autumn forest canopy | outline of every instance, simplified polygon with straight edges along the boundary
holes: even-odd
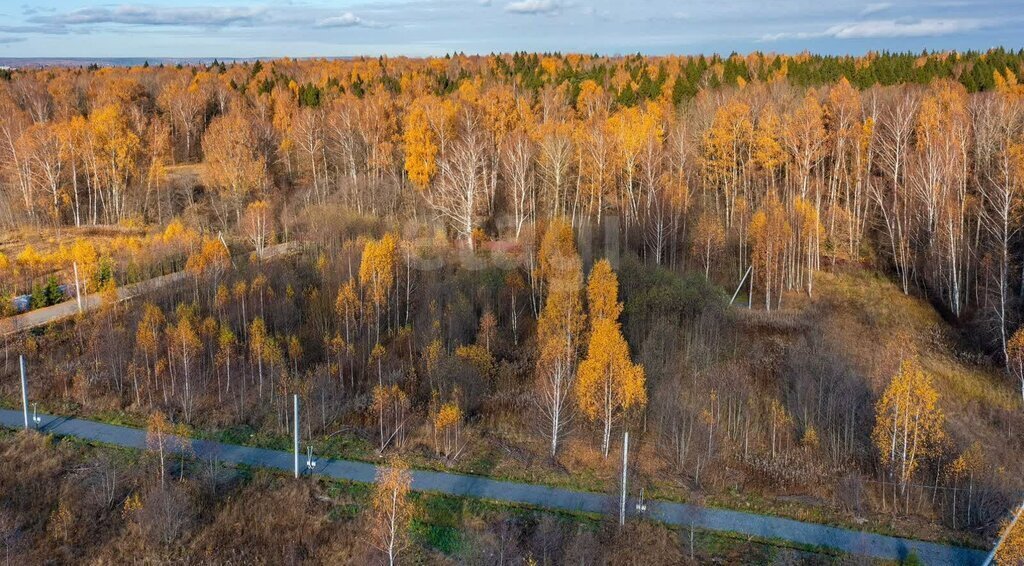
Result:
[[[797,55],[622,57],[524,53],[420,59],[279,60],[213,65],[14,69],[0,76],[0,311],[7,315],[91,294],[104,297],[102,308],[67,321],[5,336],[0,405],[17,401],[16,354],[25,353],[33,369],[33,395],[47,410],[145,425],[158,440],[170,432],[285,448],[292,430],[290,398],[298,393],[308,409],[300,434],[324,454],[373,461],[402,459],[380,478],[391,494],[408,492],[405,466],[445,469],[598,491],[615,490],[623,431],[634,435],[636,485],[660,496],[969,545],[985,546],[1024,487],[1024,95],[1024,51],[996,49],[985,52],[873,53],[860,57]],[[180,270],[183,278],[125,303],[115,301],[118,287]],[[167,504],[164,447],[158,442],[160,489],[152,505]],[[392,533],[377,551],[398,553],[409,542]],[[376,514],[366,528],[378,542],[388,529]],[[395,507],[391,519],[414,522],[415,513]]]

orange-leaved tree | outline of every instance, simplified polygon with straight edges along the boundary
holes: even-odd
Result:
[[[441,405],[433,419],[433,423],[435,442],[435,449],[438,454],[444,456],[447,460],[451,461],[457,458],[463,447],[460,440],[463,417],[462,411],[456,402],[450,401]]]
[[[921,367],[916,358],[904,359],[898,371],[884,391],[876,406],[876,423],[871,436],[879,452],[882,463],[899,483],[903,492],[922,459],[928,458],[938,449],[944,436],[943,426],[944,416],[938,405],[938,394],[933,385],[931,377]]]
[[[250,120],[241,109],[236,108],[212,120],[202,140],[202,145],[206,163],[202,171],[203,182],[222,193],[223,197],[234,210],[236,221],[240,221],[244,202],[250,193],[263,188],[267,180],[267,165],[264,157],[260,155],[257,134]]]
[[[165,484],[165,462],[166,454],[170,449],[174,427],[166,418],[162,412],[156,411],[148,419],[146,440],[147,448],[157,453],[159,458],[159,466],[161,486]]]
[[[418,190],[425,190],[437,171],[437,158],[439,151],[438,143],[423,105],[418,100],[406,114],[403,135],[405,154],[405,169],[409,179]]]
[[[781,203],[775,195],[771,194],[762,208],[755,213],[750,222],[749,233],[752,246],[752,260],[755,279],[760,278],[765,292],[765,308],[770,311],[772,307],[773,290],[777,293],[776,308],[780,307],[785,269],[784,260],[786,248],[792,236],[792,228]]]
[[[996,552],[995,559],[995,563],[1000,566],[1020,566],[1024,565],[1024,505],[1017,511],[1017,520],[1003,525],[1002,531],[1004,537]]]
[[[603,422],[602,453],[608,457],[612,425],[628,409],[646,405],[645,373],[642,366],[633,363],[618,320],[623,305],[617,301],[618,281],[607,260],[600,260],[594,267],[588,282],[588,301],[591,309],[592,327],[586,360],[581,363],[575,385],[577,404],[585,416],[592,420],[599,420]]]
[[[376,334],[378,343],[380,338],[380,319],[382,306],[387,304],[389,293],[395,281],[395,265],[397,254],[397,238],[389,233],[378,240],[369,240],[365,245],[359,267],[359,283],[367,293],[376,310]]]
[[[554,220],[548,228],[542,240],[539,257],[538,277],[545,281],[548,292],[537,325],[539,352],[537,364],[538,386],[538,404],[545,417],[546,434],[549,438],[552,457],[556,454],[560,435],[568,420],[567,415],[580,345],[585,327],[585,319],[580,292],[582,285],[582,264],[576,249],[571,226],[563,220]]]
[[[1007,355],[1006,365],[1008,370],[1020,381],[1022,402],[1024,402],[1024,326],[1015,332],[1007,343],[1006,349]]]
[[[395,457],[386,467],[379,468],[373,493],[370,526],[371,544],[385,554],[389,566],[396,564],[399,555],[409,544],[408,531],[413,514],[413,506],[408,497],[412,482],[412,478],[405,463]]]
[[[266,248],[274,237],[274,225],[272,212],[269,203],[264,200],[257,200],[248,205],[241,221],[240,226],[244,234],[253,245],[257,256],[262,262]]]
[[[340,286],[335,303],[335,310],[338,316],[342,319],[345,330],[345,342],[352,343],[352,332],[358,312],[360,306],[358,297],[356,292],[354,280],[350,278],[344,285]]]
[[[618,279],[608,259],[602,259],[595,263],[588,278],[587,289],[588,308],[591,321],[594,325],[601,320],[608,320],[617,321],[623,309],[622,303],[618,301]]]
[[[711,265],[724,249],[725,245],[725,232],[716,214],[706,209],[701,215],[698,220],[691,250],[692,255],[702,263],[705,273],[705,277],[709,278]]]
[[[147,384],[155,372],[155,365],[161,344],[162,329],[165,323],[165,318],[162,310],[155,304],[148,302],[143,305],[143,315],[137,327],[136,338],[137,348],[143,352],[148,377]],[[164,402],[167,403],[166,389],[164,389]],[[137,402],[140,401],[137,391]],[[152,400],[150,391],[150,404]]]
[[[610,320],[600,320],[595,323],[589,344],[587,358],[581,363],[575,386],[577,402],[582,412],[590,419],[603,421],[602,453],[607,457],[609,450],[612,424],[626,410],[633,407],[643,407],[646,403],[645,377],[643,367],[631,361],[628,347],[617,322]]]

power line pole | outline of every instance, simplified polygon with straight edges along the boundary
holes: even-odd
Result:
[[[20,368],[21,386],[23,406],[24,426],[25,430],[29,429],[28,405],[27,382],[24,355],[19,355]]]
[[[624,526],[626,511],[626,491],[627,477],[628,459],[629,437],[628,430],[624,434],[623,456],[622,475],[622,481],[620,505],[620,513],[619,520],[620,526]]]
[[[1016,524],[1024,513],[1024,502],[1022,502],[1008,525],[1001,535],[996,544],[986,558],[982,565],[983,566],[990,566],[993,562],[997,552],[1000,547],[1013,530]]]
[[[752,269],[752,265],[748,267],[748,268],[741,279],[735,291],[730,300],[729,305],[731,306],[735,300],[739,292],[742,288],[748,277],[751,273]],[[751,280],[752,283],[752,277]]]
[[[748,311],[752,308],[753,284],[753,276],[752,273],[749,280],[748,295]],[[752,264],[750,268],[752,270]]]
[[[82,311],[82,302],[80,290],[79,279],[79,275],[77,266],[77,262],[73,262],[73,266],[75,281],[75,294],[78,310],[80,314]]]
[[[298,394],[293,394],[294,412],[294,417],[293,421],[294,431],[294,474],[297,479],[300,473],[299,468],[299,417]]]

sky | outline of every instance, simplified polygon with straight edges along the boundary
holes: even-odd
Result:
[[[793,53],[805,50],[831,54],[861,54],[871,50],[967,50],[1002,46],[1014,49],[1024,47],[1024,0],[894,0],[887,2],[847,0],[319,0],[264,2],[229,0],[153,0],[143,3],[102,3],[78,0],[0,0],[0,57],[217,57],[224,58],[406,55],[419,56],[461,52],[472,54],[518,51],[552,51],[607,54],[642,53],[647,54],[746,53],[752,51]]]

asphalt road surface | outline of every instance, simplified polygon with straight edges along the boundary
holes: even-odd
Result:
[[[0,319],[0,337],[31,329],[75,316],[78,312],[78,305],[75,298],[58,304],[33,310],[6,318]],[[152,291],[183,280],[186,276],[184,270],[116,288],[118,301],[123,301]],[[103,298],[99,292],[82,297],[82,312],[93,311],[102,305]],[[267,247],[264,251],[264,259],[271,259],[285,252],[292,246],[289,242]]]
[[[966,565],[981,564],[987,554],[982,551],[928,542],[899,538],[770,516],[670,502],[652,500],[647,502],[646,516],[672,525],[789,541],[796,544],[830,548],[842,552],[886,560],[902,560],[914,552],[925,564],[946,565]],[[412,472],[412,489],[562,511],[600,513],[617,510],[617,501],[605,495],[523,483],[493,480],[485,477],[417,470]],[[68,436],[130,448],[146,449],[146,433],[142,430],[74,418],[40,415],[39,431],[48,434]],[[196,457],[231,464],[241,464],[293,472],[294,454],[289,452],[196,440],[192,444]],[[319,459],[314,474],[340,479],[369,483],[374,481],[377,467],[373,464],[343,460]],[[20,428],[24,426],[23,412],[0,409],[0,426]],[[300,454],[300,466],[305,467],[305,454]]]

